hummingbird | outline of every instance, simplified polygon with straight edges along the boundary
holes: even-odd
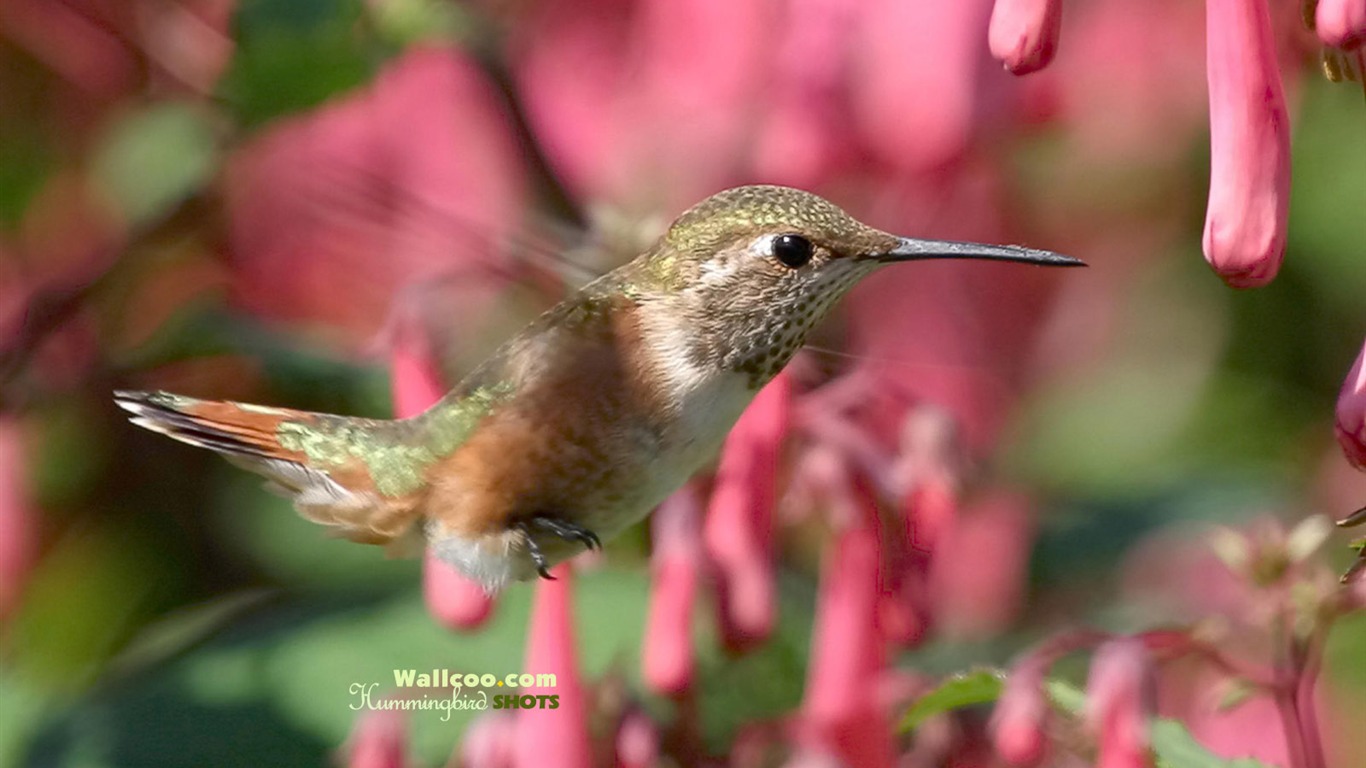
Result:
[[[409,419],[377,420],[191,397],[165,392],[119,391],[114,398],[137,425],[221,454],[228,461],[268,478],[268,486],[290,498],[301,515],[352,541],[384,546],[393,554],[413,554],[425,546],[492,594],[513,582],[552,577],[549,568],[608,539],[644,517],[717,454],[725,437],[753,396],[787,364],[832,305],[865,276],[889,264],[930,259],[988,259],[1051,266],[1083,266],[1077,259],[1038,249],[900,237],[866,225],[818,195],[784,186],[742,186],[715,194],[682,213],[647,252],[579,289],[506,342],[428,410]]]

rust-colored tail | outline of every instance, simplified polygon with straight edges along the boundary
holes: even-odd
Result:
[[[410,554],[420,537],[416,527],[421,489],[384,494],[359,451],[347,451],[348,442],[364,436],[367,441],[392,429],[395,423],[222,401],[206,401],[165,392],[115,391],[116,404],[133,414],[132,423],[191,445],[212,450],[236,465],[269,478],[268,487],[290,498],[304,518],[332,527],[338,534],[357,542],[385,545],[392,551]],[[325,457],[310,448],[318,444],[327,449]]]

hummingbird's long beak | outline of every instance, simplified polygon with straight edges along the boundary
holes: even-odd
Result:
[[[940,259],[976,259],[1010,261],[1050,266],[1087,266],[1082,260],[1051,252],[1010,245],[1002,246],[973,243],[905,238],[901,238],[894,248],[884,253],[869,255],[872,259],[884,263],[919,260]]]

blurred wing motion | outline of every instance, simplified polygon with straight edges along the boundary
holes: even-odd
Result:
[[[303,518],[334,528],[337,534],[355,542],[384,545],[394,554],[411,554],[420,540],[418,507],[426,484],[422,471],[432,454],[422,448],[418,425],[410,421],[379,421],[220,401],[206,401],[164,392],[116,391],[116,404],[135,415],[131,422],[179,441],[214,451],[236,465],[269,478],[268,487],[291,499]]]

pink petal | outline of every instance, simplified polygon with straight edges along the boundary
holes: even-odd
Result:
[[[1290,176],[1289,125],[1266,0],[1209,0],[1207,7],[1207,64],[1210,102],[1211,168],[1209,200],[1203,243],[1205,258],[1230,287],[1247,288],[1265,285],[1275,277],[1283,258],[1286,238]]]
[[[633,711],[625,716],[617,732],[616,745],[617,767],[622,768],[651,768],[658,764],[660,748],[660,736],[657,728],[652,720],[641,711]]]
[[[695,486],[689,485],[676,492],[655,511],[652,522],[654,545],[652,587],[642,653],[642,671],[645,683],[654,691],[667,695],[676,695],[690,688],[693,680],[694,660],[692,617],[701,569],[701,503]]]
[[[404,768],[407,764],[407,737],[405,720],[402,711],[392,710],[366,711],[358,720],[345,750],[347,768]]]
[[[838,754],[850,765],[877,767],[891,765],[890,725],[874,694],[885,663],[885,651],[877,623],[877,605],[880,592],[879,577],[878,508],[866,485],[853,480],[845,473],[842,493],[839,485],[832,486],[829,499],[839,529],[828,549],[822,573],[809,670],[800,719],[803,726],[798,738],[800,748]]]
[[[761,180],[811,189],[820,185],[828,176],[853,161],[856,152],[847,140],[849,116],[845,103],[849,61],[847,51],[858,13],[858,5],[847,0],[790,0],[773,62],[774,73],[768,96],[769,103],[753,147],[755,174]],[[812,56],[811,51],[823,51],[826,55]]]
[[[986,496],[956,517],[943,536],[931,562],[930,578],[931,608],[937,627],[950,636],[984,638],[993,636],[1006,629],[1020,613],[1024,604],[1028,562],[1033,540],[1033,516],[1029,499],[1021,494],[998,492]]]
[[[512,768],[517,736],[517,718],[509,710],[485,712],[471,723],[467,728],[459,748],[460,764],[464,768]]]
[[[25,488],[26,461],[19,424],[9,419],[0,419],[0,620],[9,615],[19,602],[26,577],[36,559],[36,522]]]
[[[1152,695],[1151,663],[1142,642],[1131,638],[1122,638],[1101,644],[1093,656],[1088,678],[1086,720],[1089,728],[1098,735],[1099,743],[1098,768],[1149,768],[1152,764],[1148,738],[1148,718],[1153,708]]]
[[[579,3],[539,3],[514,34],[514,69],[534,128],[555,167],[582,198],[613,201],[649,212],[681,209],[707,194],[739,181],[740,162],[752,139],[750,115],[762,89],[771,51],[775,6],[763,3],[736,3],[726,0],[593,0]]]
[[[982,96],[982,77],[987,62],[981,43],[990,11],[989,0],[958,0],[954,2],[905,2],[901,0],[875,0],[862,6],[860,35],[855,47],[856,87],[852,95],[855,118],[865,141],[883,162],[908,171],[930,171],[955,162],[964,155],[977,126]]]
[[[557,696],[557,707],[520,709],[518,713],[518,734],[516,748],[516,764],[522,768],[541,768],[552,755],[555,765],[565,768],[588,768],[593,764],[587,724],[587,704],[579,672],[573,623],[572,595],[574,574],[569,564],[561,564],[551,571],[556,580],[541,580],[537,583],[528,632],[528,642],[523,672],[535,675],[555,674],[555,687],[518,689],[521,696]]]
[[[989,27],[988,41],[993,56],[1003,62],[1007,70],[1017,75],[1023,75],[1042,69],[1050,63],[1056,50],[1061,24],[1061,0],[995,0]]]
[[[424,555],[423,568],[423,591],[425,603],[430,614],[438,621],[452,630],[463,631],[474,629],[483,625],[492,614],[495,601],[480,584],[466,577],[449,564],[439,559],[429,548]]]
[[[728,647],[744,648],[768,638],[777,616],[772,567],[773,510],[776,494],[776,475],[781,441],[787,432],[791,398],[791,381],[781,374],[761,390],[733,428],[724,445],[704,526],[704,538],[708,554],[717,568],[722,626]]]
[[[1357,47],[1366,39],[1366,0],[1318,0],[1315,16],[1315,30],[1321,41],[1330,46],[1345,49]]]
[[[996,703],[990,723],[991,739],[997,754],[1009,765],[1021,768],[1031,768],[1041,763],[1046,754],[1048,746],[1044,729],[1049,712],[1049,706],[1043,686],[1051,657],[1033,654],[1012,668],[1003,693]]]
[[[236,299],[250,310],[275,319],[310,324],[314,331],[352,342],[372,337],[389,312],[396,292],[409,284],[459,268],[482,279],[502,259],[499,246],[519,220],[523,198],[523,173],[498,96],[472,61],[454,49],[417,46],[391,62],[367,89],[314,111],[276,124],[232,158],[226,171],[231,253],[237,280]]]
[[[1335,432],[1339,443],[1348,461],[1358,468],[1366,469],[1366,346],[1358,356],[1341,388],[1337,402]]]

